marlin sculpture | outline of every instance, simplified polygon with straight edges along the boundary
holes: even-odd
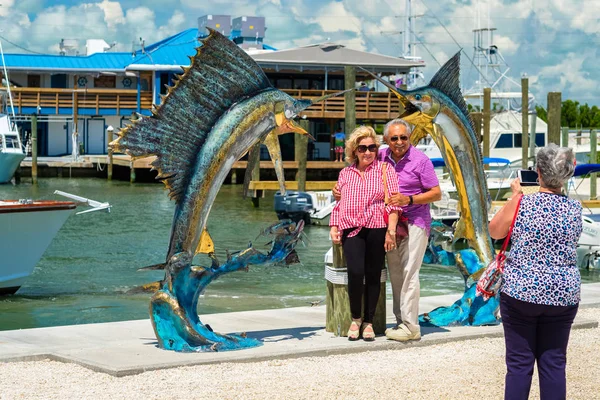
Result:
[[[474,128],[459,86],[460,51],[450,59],[435,75],[427,86],[411,90],[400,90],[375,75],[371,75],[389,88],[399,99],[403,109],[399,117],[415,126],[410,138],[414,145],[427,135],[431,136],[440,150],[458,192],[460,212],[461,216],[455,227],[454,242],[463,239],[467,242],[469,249],[459,250],[456,255],[456,263],[465,280],[465,295],[450,307],[442,307],[420,317],[421,321],[443,326],[454,324],[477,325],[496,323],[498,303],[496,297],[487,301],[475,296],[475,283],[494,255],[493,243],[488,230],[488,219],[489,195],[480,147]]]
[[[327,95],[315,100],[302,99],[298,100],[273,87],[262,70],[251,57],[231,41],[216,31],[209,29],[210,33],[191,59],[191,64],[169,89],[160,107],[152,110],[152,116],[141,118],[119,132],[119,138],[110,144],[113,150],[127,153],[133,158],[157,155],[151,167],[158,171],[157,179],[163,180],[176,205],[166,263],[158,266],[165,269],[165,279],[160,283],[161,289],[152,298],[150,307],[152,322],[161,347],[177,350],[230,349],[254,346],[256,341],[240,337],[217,335],[203,325],[198,318],[195,307],[198,297],[204,286],[198,284],[200,276],[213,276],[220,265],[214,253],[214,245],[206,227],[207,219],[216,196],[233,163],[242,157],[253,145],[265,141],[275,165],[282,191],[285,192],[280,151],[277,135],[289,132],[308,133],[293,121],[299,113],[314,103],[338,94]],[[213,260],[212,271],[192,266],[192,260],[197,253],[207,253]],[[288,256],[251,257],[245,252],[244,263],[271,262],[280,261]],[[296,244],[296,235],[303,229],[300,225],[287,228],[287,242]],[[235,258],[228,258],[227,264],[234,263],[238,268],[225,268],[226,272],[240,268]],[[280,246],[288,252],[293,251],[293,246]]]

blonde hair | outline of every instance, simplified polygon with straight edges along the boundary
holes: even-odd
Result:
[[[377,136],[373,128],[369,126],[359,126],[351,133],[350,137],[346,143],[345,152],[345,159],[347,163],[352,164],[356,162],[355,152],[360,142],[361,141],[366,138],[372,138],[378,149],[380,144]]]

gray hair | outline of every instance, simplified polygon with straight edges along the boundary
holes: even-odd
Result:
[[[407,135],[411,133],[413,129],[411,125],[402,119],[398,118],[390,121],[385,125],[384,130],[384,138],[388,138],[389,129],[391,126],[396,125],[401,125],[405,127],[407,131]]]
[[[541,176],[541,178],[545,186],[551,189],[556,189],[561,188],[568,179],[573,176],[575,167],[575,156],[572,148],[560,147],[553,143],[539,149],[536,158],[536,166]]]

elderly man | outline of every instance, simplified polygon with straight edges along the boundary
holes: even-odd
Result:
[[[441,189],[431,161],[425,154],[410,144],[411,125],[401,119],[394,119],[386,124],[384,131],[384,140],[390,147],[380,150],[379,158],[393,166],[398,176],[400,192],[391,195],[390,203],[403,207],[403,215],[408,218],[409,235],[398,242],[397,248],[386,253],[393,295],[393,310],[397,323],[395,327],[386,330],[386,336],[390,339],[401,341],[417,340],[421,337],[418,319],[418,308],[420,293],[419,271],[428,242],[431,219],[429,204],[441,199]],[[340,192],[334,187],[334,196],[339,200]]]

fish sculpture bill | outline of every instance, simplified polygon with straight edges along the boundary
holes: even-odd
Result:
[[[118,133],[119,137],[109,145],[113,150],[123,152],[135,158],[156,155],[151,167],[159,172],[156,178],[163,181],[176,204],[166,262],[158,268],[165,268],[165,278],[160,284],[162,289],[151,299],[151,310],[161,309],[161,314],[151,311],[152,322],[162,347],[169,348],[168,330],[156,328],[168,324],[177,328],[181,340],[188,344],[177,346],[185,349],[212,348],[230,349],[248,347],[251,343],[211,333],[198,320],[195,307],[200,292],[187,288],[189,281],[198,283],[197,273],[204,276],[207,272],[192,266],[193,257],[199,253],[208,254],[213,260],[213,269],[220,267],[214,252],[214,245],[206,228],[207,220],[215,198],[232,165],[254,146],[266,140],[277,170],[283,193],[283,171],[277,135],[289,132],[308,133],[294,121],[298,114],[316,101],[323,100],[331,95],[316,100],[296,99],[273,87],[263,71],[249,55],[231,41],[216,31],[209,29],[210,33],[191,59],[191,65],[185,68],[151,116],[138,119]],[[253,264],[257,258],[251,258]]]
[[[493,298],[485,301],[480,297],[475,297],[475,283],[485,268],[495,255],[493,243],[488,230],[488,211],[490,200],[480,147],[475,131],[459,86],[460,51],[446,63],[435,75],[427,86],[411,90],[402,90],[371,74],[390,89],[399,99],[403,109],[399,117],[415,126],[410,140],[414,145],[427,135],[431,136],[440,150],[458,194],[460,218],[455,226],[453,239],[456,244],[461,239],[467,242],[468,248],[456,251],[456,264],[465,280],[465,292],[462,298],[449,307],[442,307],[420,317],[421,321],[440,326],[457,324],[466,325],[480,325],[497,323],[498,298]]]

